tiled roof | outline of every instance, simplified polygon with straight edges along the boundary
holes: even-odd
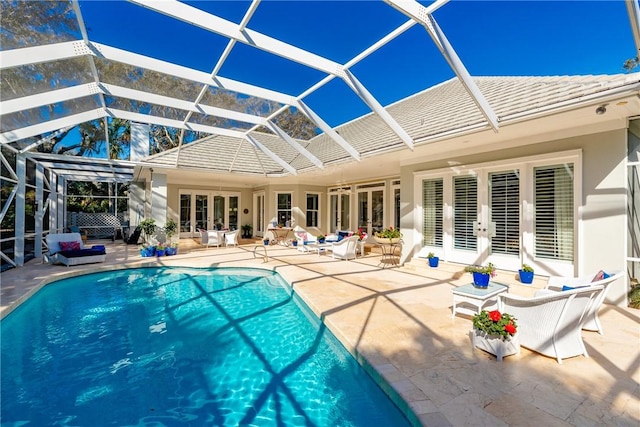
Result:
[[[640,73],[590,76],[511,77],[475,77],[474,80],[502,124],[517,115],[533,114],[540,110],[573,101],[577,101],[616,89],[635,86],[640,89]],[[385,108],[404,130],[415,140],[449,134],[476,126],[484,125],[485,119],[458,79],[455,78],[390,105]],[[180,156],[180,166],[199,168],[223,172],[233,172],[253,174],[281,174],[286,172],[280,165],[242,139],[217,136],[183,146]],[[364,157],[394,149],[405,148],[404,144],[377,114],[371,113],[336,128],[337,132]],[[253,136],[261,143],[296,169],[301,170],[313,167],[311,162],[288,144],[274,135],[253,132]],[[349,154],[325,134],[321,134],[308,141],[299,143],[326,164],[350,159]],[[174,164],[176,153],[175,149],[148,158],[154,163]]]

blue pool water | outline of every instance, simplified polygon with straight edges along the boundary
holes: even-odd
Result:
[[[68,279],[47,286],[1,321],[1,426],[107,426],[367,426],[407,426],[408,421],[332,335],[303,307],[277,273],[260,270],[240,269],[145,268],[94,274]]]

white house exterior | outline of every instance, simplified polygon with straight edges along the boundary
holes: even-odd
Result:
[[[154,191],[160,191],[155,200],[167,200],[166,213],[180,222],[182,237],[195,235],[197,227],[252,225],[256,236],[262,236],[271,221],[285,222],[317,233],[362,227],[371,234],[382,227],[399,226],[404,235],[402,262],[434,251],[445,261],[464,264],[492,262],[502,269],[516,271],[524,262],[533,266],[539,275],[576,275],[604,269],[628,269],[633,278],[636,232],[629,219],[635,216],[633,187],[638,136],[640,73],[608,76],[512,77],[487,77],[474,79],[497,114],[501,126],[497,132],[491,129],[455,78],[385,108],[416,143],[411,150],[373,113],[336,128],[363,156],[358,163],[329,142],[324,134],[310,140],[304,148],[330,166],[323,170],[303,170],[297,175],[260,174],[249,170],[231,175],[223,172],[232,159],[239,165],[245,153],[226,151],[225,146],[237,146],[221,137],[183,147],[178,158],[176,149],[146,159],[147,164],[138,175],[146,181],[148,213],[160,208],[159,222],[166,218],[163,209],[152,202]],[[625,304],[628,285],[620,282],[608,295],[609,302]],[[270,135],[261,135],[262,141],[284,158],[293,154],[281,153]],[[292,162],[310,162],[301,156]]]

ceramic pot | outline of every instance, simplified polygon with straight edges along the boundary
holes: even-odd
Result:
[[[520,269],[519,272],[519,278],[521,283],[526,284],[531,284],[533,280],[534,276],[534,272],[526,272]]]
[[[439,257],[430,257],[432,258],[428,258],[429,266],[433,268],[434,268],[438,267],[439,261]]]
[[[474,272],[472,273],[473,277],[473,283],[475,287],[480,288],[487,288],[489,283],[490,277],[490,275],[485,273]]]

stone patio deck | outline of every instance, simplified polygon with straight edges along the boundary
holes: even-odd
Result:
[[[106,263],[70,267],[45,265],[39,259],[30,261],[23,267],[4,272],[1,276],[0,312],[4,317],[20,302],[46,283],[73,275],[133,266],[179,266],[210,267],[233,266],[264,268],[279,272],[352,353],[382,381],[382,385],[409,405],[417,417],[414,423],[429,426],[640,426],[640,311],[607,305],[599,311],[606,335],[583,331],[583,337],[590,356],[565,359],[562,364],[523,348],[520,355],[510,356],[499,364],[492,355],[471,348],[468,332],[471,328],[471,319],[464,316],[451,317],[452,296],[450,288],[469,282],[468,275],[452,274],[446,269],[421,269],[410,266],[383,269],[379,268],[380,254],[373,252],[354,261],[331,260],[331,256],[301,253],[292,248],[269,246],[267,263],[262,256],[254,257],[253,242],[232,248],[201,248],[194,241],[182,239],[178,256],[159,258],[141,258],[136,246],[105,242],[108,253]],[[529,296],[536,288],[511,282],[510,292]]]

